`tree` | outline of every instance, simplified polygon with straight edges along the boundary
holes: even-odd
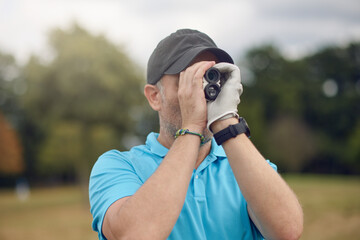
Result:
[[[24,171],[24,165],[22,151],[22,147],[16,132],[6,120],[4,116],[0,112],[0,174],[11,175],[18,175]]]
[[[132,62],[121,49],[108,41],[102,36],[93,36],[77,25],[73,25],[68,31],[57,29],[52,31],[50,35],[50,44],[53,49],[55,57],[50,62],[42,64],[38,58],[33,56],[24,69],[24,76],[28,85],[28,92],[21,98],[27,112],[45,135],[38,153],[37,169],[42,175],[53,176],[71,177],[75,173],[82,181],[87,182],[89,170],[94,162],[101,153],[112,148],[124,149],[123,139],[130,134],[134,134],[134,130],[144,102],[141,90],[144,81],[142,77],[143,71]]]
[[[23,158],[21,141],[19,140],[17,132],[19,128],[21,120],[21,111],[17,99],[17,95],[23,93],[23,86],[17,78],[20,70],[16,63],[14,58],[8,54],[0,53],[0,174],[17,176],[23,173],[25,166]]]
[[[303,103],[303,94],[306,88],[304,80],[306,73],[303,62],[299,61],[290,61],[283,57],[279,50],[273,46],[269,45],[249,50],[244,61],[241,65],[248,70],[243,74],[244,92],[242,99],[243,104],[239,104],[239,112],[248,119],[252,130],[252,139],[265,156],[278,164],[280,171],[300,171],[305,165],[309,157],[312,157],[316,151],[316,147],[311,145],[313,141],[309,141],[313,136],[309,126],[303,121],[302,116],[303,111],[306,107]]]
[[[319,144],[322,154],[322,159],[317,159],[324,167],[329,166],[326,172],[334,172],[341,171],[345,173],[360,173],[359,144],[359,140],[360,104],[360,43],[351,43],[345,47],[330,46],[322,49],[311,56],[304,58],[308,68],[309,80],[316,87],[312,91],[308,91],[306,98],[304,98],[307,108],[304,114],[306,121],[310,123],[319,134]]]
[[[253,131],[253,140],[267,156],[277,162],[283,171],[302,171],[336,173],[360,173],[360,167],[359,153],[360,91],[360,43],[352,43],[345,47],[327,47],[309,56],[296,60],[286,59],[275,46],[267,45],[249,50],[241,67],[245,66],[243,73],[244,91],[239,109],[240,113],[250,120]]]

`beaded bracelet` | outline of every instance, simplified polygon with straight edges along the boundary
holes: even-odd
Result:
[[[195,135],[200,137],[201,143],[202,145],[205,141],[205,137],[202,134],[194,132],[189,131],[189,129],[180,129],[176,132],[175,137],[175,139],[180,136],[187,134],[190,134]]]

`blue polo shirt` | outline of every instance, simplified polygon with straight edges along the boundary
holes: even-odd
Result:
[[[193,173],[189,186],[184,205],[179,217],[168,239],[172,240],[179,239],[205,239],[209,240],[228,239],[264,239],[249,217],[247,210],[247,204],[238,186],[224,151],[222,147],[217,145],[213,138],[210,153]],[[130,151],[122,152],[113,149],[103,154],[94,165],[90,176],[89,195],[93,221],[92,226],[94,230],[98,232],[99,239],[106,239],[101,232],[105,214],[110,205],[121,198],[133,195],[154,172],[162,161],[168,150],[157,141],[158,133],[150,133],[147,138],[146,144],[134,147]],[[269,163],[276,171],[276,165]]]

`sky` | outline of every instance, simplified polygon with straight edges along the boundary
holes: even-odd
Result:
[[[352,41],[360,41],[360,0],[184,0],[178,1],[168,0],[19,0],[0,0],[0,52],[14,55],[19,63],[25,63],[32,53],[46,59],[50,52],[47,40],[50,29],[56,28],[67,29],[75,22],[95,35],[101,34],[106,36],[110,41],[122,47],[125,51],[136,63],[145,67],[149,56],[160,40],[180,28],[190,28],[199,30],[211,36],[218,46],[228,52],[235,60],[240,58],[248,49],[267,43],[271,43],[279,47],[284,54],[291,58],[298,58],[310,53],[321,47],[332,44],[345,45]]]

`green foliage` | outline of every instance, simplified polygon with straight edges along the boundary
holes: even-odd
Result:
[[[353,43],[344,48],[336,47],[328,47],[312,55],[296,61],[289,60],[282,56],[279,50],[272,46],[268,46],[252,49],[247,53],[244,64],[246,71],[244,81],[245,89],[242,98],[243,103],[239,107],[239,112],[247,118],[253,130],[253,140],[266,156],[278,163],[281,171],[304,171],[350,173],[360,173],[359,143],[360,99],[360,43]]]
[[[69,31],[58,30],[51,31],[50,44],[53,48],[55,58],[49,62],[43,65],[37,57],[32,57],[24,69],[24,76],[28,85],[28,90],[21,99],[28,113],[45,135],[41,144],[41,148],[37,154],[38,158],[37,169],[42,173],[47,175],[62,174],[75,171],[79,177],[87,178],[89,169],[100,154],[109,149],[115,147],[123,150],[122,140],[126,135],[134,134],[138,112],[143,105],[144,101],[141,91],[144,81],[142,77],[142,71],[117,47],[109,42],[102,36],[93,36],[75,24]]]
[[[18,77],[20,70],[13,57],[10,55],[0,52],[0,175],[11,176],[9,175],[18,176],[24,172],[25,166],[23,155],[23,148],[17,132],[20,127],[20,123],[23,115],[20,109],[17,97],[20,94],[24,91],[24,86]]]
[[[46,112],[50,117],[69,119],[75,119],[92,124],[101,122],[120,126],[125,130],[132,125],[130,112],[133,106],[141,104],[143,100],[140,96],[142,81],[142,72],[117,48],[102,37],[93,37],[76,25],[68,33],[58,29],[51,33],[51,44],[54,48],[56,56],[50,64],[43,66],[33,59],[29,63],[25,72],[29,83],[29,91],[24,98],[24,102],[27,107],[35,111],[33,115],[41,115]]]
[[[19,104],[18,101],[17,96],[24,92],[24,86],[18,76],[20,72],[20,69],[16,63],[14,58],[11,55],[0,52],[0,112],[4,113],[5,115],[10,121],[12,125],[17,126],[18,118],[20,114]]]
[[[267,148],[270,156],[272,156],[280,171],[288,171],[297,172],[303,168],[316,153],[316,147],[313,134],[305,124],[296,118],[287,116],[281,116],[274,120],[269,127],[270,130],[267,139],[271,146]]]

